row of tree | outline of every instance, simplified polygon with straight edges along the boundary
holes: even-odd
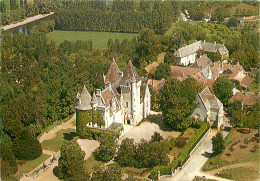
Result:
[[[154,30],[158,34],[163,34],[170,27],[173,22],[177,20],[179,12],[178,4],[174,2],[166,1],[143,1],[137,2],[115,1],[111,1],[107,6],[109,7],[104,7],[104,3],[101,8],[93,8],[87,3],[80,6],[75,1],[76,5],[71,4],[65,8],[57,9],[55,12],[55,17],[56,29],[63,30],[97,31],[138,32],[143,28],[149,28]]]

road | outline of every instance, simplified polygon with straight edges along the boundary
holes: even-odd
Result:
[[[182,181],[191,181],[193,180],[195,176],[204,176],[207,178],[224,181],[230,181],[230,180],[222,178],[205,173],[201,171],[201,169],[204,164],[207,160],[209,156],[212,152],[212,146],[211,139],[216,133],[216,131],[212,131],[206,138],[204,141],[193,154],[190,159],[189,161],[183,169],[178,171],[174,177],[172,178],[161,178],[160,180]]]

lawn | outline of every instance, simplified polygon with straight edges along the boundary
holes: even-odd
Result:
[[[92,156],[88,158],[85,163],[86,168],[88,173],[91,173],[97,170],[103,163],[103,162],[95,160],[96,159]]]
[[[28,161],[27,160],[25,164],[21,166],[22,165],[18,165],[18,170],[16,174],[17,177],[21,177],[23,173],[28,173],[34,169],[50,157],[50,155],[44,154],[43,154],[38,158],[34,160]]]
[[[42,148],[48,150],[52,151],[57,152],[59,151],[65,139],[66,140],[72,140],[76,135],[75,129],[74,129],[68,128],[70,129],[63,129],[57,132],[56,135],[57,135],[54,139],[48,140],[43,141],[42,144]]]
[[[95,48],[106,49],[108,40],[111,39],[114,41],[116,38],[120,40],[120,42],[125,39],[131,40],[133,37],[137,35],[138,34],[132,33],[124,33],[104,32],[84,31],[60,31],[56,30],[47,34],[49,39],[54,41],[58,44],[62,43],[65,40],[76,42],[77,40],[81,40],[85,41],[88,40],[92,40],[94,49]]]
[[[121,171],[124,173],[127,173],[129,175],[139,176],[143,177],[147,172],[151,170],[152,169],[147,168],[143,168],[127,167],[121,167]]]
[[[233,180],[242,181],[246,181],[244,180],[250,181],[257,180],[258,178],[258,170],[257,168],[247,167],[236,167],[238,168],[233,168],[224,170],[219,173],[219,177],[220,175],[221,177]]]

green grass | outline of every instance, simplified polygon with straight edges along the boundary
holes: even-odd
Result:
[[[85,163],[86,168],[88,173],[91,173],[97,170],[103,163],[103,162],[95,160],[96,159],[92,156],[88,158]]]
[[[48,140],[43,141],[42,144],[42,148],[48,150],[52,151],[57,152],[59,151],[65,139],[66,140],[72,140],[75,136],[76,138],[76,134],[74,129],[68,128],[70,129],[63,129],[57,132],[56,135],[57,135],[54,139]]]
[[[50,125],[49,125],[41,131],[41,135],[40,136],[44,133],[49,131],[62,122],[65,122],[71,119],[71,117],[75,114],[73,114],[71,115],[66,118],[62,120],[59,120],[55,121]]]
[[[219,175],[220,176],[224,178],[230,179],[232,180],[243,181],[248,180],[246,181],[257,180],[258,178],[258,169],[254,169],[250,167],[238,167],[236,168],[226,169],[220,172]]]
[[[93,39],[92,40],[94,49],[95,48],[106,49],[108,40],[111,39],[114,41],[116,38],[120,40],[120,42],[125,39],[129,39],[130,40],[135,36],[138,34],[130,33],[122,33],[104,32],[84,31],[55,31],[57,30],[54,31],[47,34],[49,39],[54,41],[58,44],[62,43],[65,40],[75,42],[78,40],[82,40],[84,41]]]
[[[249,87],[249,92],[254,92],[252,93],[258,94],[259,92],[259,83],[258,85],[255,81],[251,83]]]
[[[143,176],[149,171],[151,170],[147,168],[142,168],[128,167],[121,167],[121,171],[124,173],[131,174],[135,176],[137,175],[139,176]]]
[[[16,174],[16,176],[20,177],[20,175],[21,177],[23,173],[27,173],[33,170],[34,169],[49,158],[50,156],[51,155],[43,154],[38,158],[34,160],[28,161],[27,160],[25,164],[21,166],[22,165],[18,165],[18,170]]]

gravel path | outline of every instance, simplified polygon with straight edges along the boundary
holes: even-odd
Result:
[[[64,123],[58,126],[52,130],[43,134],[40,138],[39,140],[40,142],[41,143],[46,140],[50,140],[56,137],[57,136],[56,133],[62,129],[66,129],[70,128],[72,129],[76,129],[76,126],[72,123],[76,118],[76,114],[74,114],[71,118],[71,119]]]

